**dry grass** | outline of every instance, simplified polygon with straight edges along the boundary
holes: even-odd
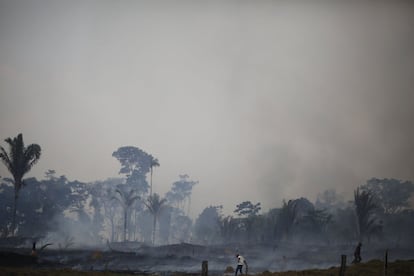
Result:
[[[379,276],[384,275],[384,263],[379,260],[374,260],[364,263],[357,264],[351,265],[346,267],[345,276]],[[316,269],[300,271],[274,272],[276,273],[264,272],[255,276],[297,276],[301,275],[308,276],[314,275],[323,276],[339,275],[339,267],[334,267],[322,270]],[[396,261],[388,264],[387,276],[414,276],[414,260],[408,260],[406,261]]]
[[[140,275],[132,273],[100,272],[93,271],[83,272],[67,269],[38,269],[22,268],[0,267],[0,275],[21,276],[19,275],[36,276],[44,275],[61,276],[72,276],[76,275],[95,276],[110,276],[133,275]],[[382,261],[377,260],[368,261],[370,262],[347,266],[345,276],[375,276],[384,275],[384,265]],[[309,276],[313,275],[324,276],[339,275],[339,267],[334,267],[332,268],[322,270],[316,269],[300,271],[272,272],[265,272],[254,275],[256,276]],[[387,276],[407,276],[414,275],[414,260],[407,260],[403,261],[397,261],[389,263],[387,272]],[[171,273],[175,276],[187,276],[190,274],[182,273]]]
[[[124,273],[104,272],[91,271],[84,272],[68,269],[38,269],[22,268],[0,267],[0,275],[19,276],[43,276],[47,275],[56,276],[73,276],[77,275],[84,276],[124,276],[128,274]]]

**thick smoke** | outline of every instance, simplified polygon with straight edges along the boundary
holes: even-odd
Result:
[[[40,176],[48,169],[55,169],[73,178],[90,181],[116,176],[119,166],[111,156],[112,150],[122,145],[133,145],[145,148],[160,158],[161,166],[155,175],[159,191],[165,193],[178,173],[189,173],[200,181],[193,198],[193,217],[209,204],[223,204],[227,214],[243,200],[261,201],[265,209],[281,205],[281,199],[305,196],[315,200],[317,191],[335,187],[350,198],[355,187],[372,177],[390,177],[409,180],[414,178],[412,170],[413,159],[412,90],[414,77],[413,28],[414,8],[411,3],[289,3],[269,2],[251,3],[236,1],[223,3],[124,3],[115,7],[113,3],[64,3],[51,5],[47,2],[21,4],[2,1],[0,9],[0,78],[1,88],[0,125],[1,139],[23,132],[29,141],[39,143],[45,151],[41,161],[33,170],[33,175]],[[3,166],[0,175],[7,176]]]

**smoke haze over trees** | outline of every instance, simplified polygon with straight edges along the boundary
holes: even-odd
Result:
[[[55,170],[47,170],[42,181],[32,177],[24,180],[25,188],[21,190],[19,209],[16,215],[16,234],[20,236],[29,236],[47,242],[52,241],[61,248],[78,245],[98,245],[107,242],[132,241],[155,245],[189,242],[210,245],[224,243],[234,243],[247,244],[253,243],[276,244],[283,242],[319,243],[323,244],[340,243],[352,243],[358,241],[399,245],[414,244],[414,239],[409,233],[414,230],[413,216],[414,211],[408,203],[414,194],[414,184],[410,181],[372,178],[355,190],[353,199],[346,200],[334,190],[321,191],[315,203],[304,197],[284,200],[282,205],[273,207],[267,211],[262,210],[260,202],[243,201],[235,206],[234,215],[223,215],[223,206],[207,206],[194,220],[188,216],[193,188],[203,184],[193,180],[187,175],[179,175],[179,179],[171,184],[171,189],[163,197],[156,193],[150,194],[147,179],[150,174],[151,155],[136,147],[120,147],[113,155],[122,165],[119,173],[122,177],[86,183],[71,181],[65,176],[57,176]],[[0,199],[5,205],[0,214],[1,219],[0,234],[4,238],[10,235],[13,222],[13,179],[1,178]]]
[[[414,252],[410,248],[414,248],[414,210],[408,202],[414,196],[414,184],[410,181],[372,178],[355,189],[353,199],[347,199],[332,189],[320,192],[315,203],[304,197],[283,200],[281,205],[275,204],[268,210],[262,210],[261,202],[243,201],[236,205],[232,215],[223,214],[223,205],[208,205],[193,219],[190,215],[192,190],[204,184],[185,174],[179,175],[178,180],[171,183],[171,189],[164,196],[150,191],[147,178],[151,176],[150,164],[155,158],[136,146],[119,147],[112,155],[121,163],[120,177],[90,182],[71,181],[65,175],[57,176],[55,169],[48,169],[41,180],[32,177],[24,179],[24,188],[20,191],[18,212],[13,217],[14,179],[0,178],[0,200],[5,206],[0,212],[0,237],[2,241],[14,235],[24,241],[30,240],[61,252],[74,248],[86,250],[109,248],[112,253],[114,245],[126,254],[138,250],[159,250],[147,252],[144,259],[157,261],[162,254],[180,269],[194,269],[195,256],[207,257],[202,249],[206,248],[224,256],[208,256],[219,263],[212,267],[220,270],[221,264],[230,262],[228,256],[233,256],[233,251],[249,253],[249,264],[254,264],[255,269],[285,270],[286,255],[290,256],[289,270],[309,266],[332,266],[332,254],[346,251],[361,241],[367,249],[363,258],[370,259],[385,248],[392,250],[394,258],[410,258]],[[137,266],[149,265],[151,269],[172,269],[144,263]],[[331,250],[330,257],[324,256],[327,247]],[[320,254],[319,258],[309,256],[309,252]],[[183,264],[174,263],[180,255]],[[299,264],[293,261],[304,254]],[[114,258],[111,267],[119,267]],[[128,261],[127,256],[119,256],[120,260]]]
[[[230,244],[232,249],[266,244],[276,251],[280,246],[313,244],[339,248],[354,246],[358,241],[381,248],[414,248],[414,127],[414,27],[414,3],[396,1],[347,3],[343,1],[328,3],[261,1],[176,1],[6,1],[0,0],[0,135],[2,149],[0,173],[0,237],[30,237],[58,248],[115,244],[137,244],[149,247],[185,243],[204,245]],[[20,166],[11,166],[9,152],[16,156]],[[26,140],[38,143],[25,147],[20,132]],[[18,145],[17,150],[8,150],[10,144]]]
[[[40,0],[35,3],[31,1],[0,1],[0,132],[3,138],[23,132],[26,140],[42,142],[43,158],[29,174],[39,179],[50,168],[79,181],[88,182],[118,177],[119,163],[110,155],[121,145],[138,145],[161,160],[161,167],[155,169],[153,177],[154,191],[161,195],[167,193],[179,174],[188,173],[202,183],[192,194],[193,217],[209,205],[217,206],[223,204],[223,213],[230,215],[237,204],[243,201],[261,202],[263,211],[283,203],[283,199],[306,197],[313,201],[321,191],[332,189],[349,199],[357,187],[371,177],[414,180],[412,166],[414,159],[413,103],[414,57],[414,5],[410,2],[382,1],[378,3],[325,3],[219,1],[212,3],[200,3],[181,1],[175,3],[131,2],[68,1],[52,4],[48,1]],[[7,170],[1,165],[0,175],[5,177]]]

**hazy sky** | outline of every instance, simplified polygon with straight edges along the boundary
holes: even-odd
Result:
[[[308,1],[306,5],[293,1],[200,1],[0,1],[0,145],[5,146],[4,139],[22,133],[26,144],[37,143],[43,148],[41,160],[28,175],[42,178],[46,169],[55,169],[58,175],[66,175],[70,180],[91,181],[117,176],[120,165],[111,153],[122,146],[136,146],[158,158],[161,165],[154,173],[154,191],[164,194],[183,172],[200,183],[193,190],[193,216],[209,205],[223,204],[228,214],[242,201],[262,202],[265,211],[272,207],[281,207],[282,200],[304,196],[312,200],[325,189],[335,188],[350,199],[354,189],[371,177],[414,180],[414,3],[394,1],[347,4],[354,1]],[[1,164],[0,176],[9,176]]]

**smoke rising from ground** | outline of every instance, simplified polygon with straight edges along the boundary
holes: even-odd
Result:
[[[328,3],[230,2],[222,3],[156,2],[123,3],[101,2],[19,2],[1,1],[0,6],[0,125],[1,140],[24,132],[26,142],[42,145],[43,156],[31,174],[41,178],[47,169],[52,169],[73,179],[92,181],[118,175],[119,164],[110,154],[120,146],[132,145],[142,148],[159,159],[161,166],[154,172],[154,190],[163,194],[179,174],[186,173],[199,182],[193,193],[193,218],[207,205],[223,204],[226,212],[231,213],[236,205],[244,200],[261,201],[265,209],[280,206],[283,198],[309,197],[312,201],[324,189],[334,188],[350,197],[355,187],[372,177],[413,180],[414,148],[413,118],[414,46],[414,5],[404,2],[382,3]],[[0,176],[8,175],[4,167],[0,167]]]

